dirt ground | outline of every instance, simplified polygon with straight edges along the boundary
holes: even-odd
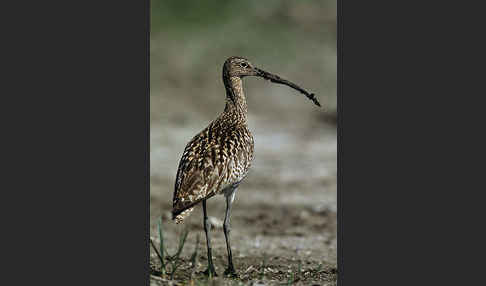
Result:
[[[204,275],[196,273],[194,285],[275,285],[288,284],[292,274],[296,285],[336,285],[337,276],[336,207],[336,137],[335,114],[315,106],[303,96],[296,96],[292,90],[265,82],[256,88],[254,81],[245,85],[249,108],[249,125],[255,139],[255,158],[250,172],[239,188],[233,205],[231,238],[235,267],[239,275],[237,279],[221,278],[228,262],[224,236],[221,225],[224,217],[225,204],[223,196],[212,197],[208,202],[208,211],[213,220],[212,238],[214,263],[219,277],[207,281]],[[178,97],[163,97],[164,90],[155,91],[151,99],[152,114],[151,119],[151,236],[158,245],[157,220],[162,217],[166,244],[170,254],[175,253],[180,236],[186,227],[190,232],[181,256],[185,261],[176,271],[174,282],[151,274],[151,285],[189,285],[190,266],[189,259],[194,250],[197,234],[200,238],[196,268],[197,272],[205,270],[207,264],[205,238],[202,222],[202,207],[198,205],[183,225],[176,225],[170,218],[174,181],[179,160],[186,143],[224,109],[224,91],[221,85],[219,104],[207,106],[197,100],[191,100],[182,94]],[[273,97],[260,99],[254,94],[270,93],[272,89],[274,93],[280,92],[282,99],[276,104]],[[154,271],[160,267],[156,253],[151,249],[151,263]]]

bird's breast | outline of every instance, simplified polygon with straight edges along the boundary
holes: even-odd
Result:
[[[228,174],[226,182],[230,184],[240,182],[247,174],[251,166],[251,163],[253,159],[254,144],[253,137],[251,133],[246,126],[232,129],[226,138],[224,146],[224,150],[228,157],[226,158]]]

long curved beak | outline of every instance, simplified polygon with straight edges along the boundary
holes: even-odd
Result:
[[[321,107],[321,106],[316,97],[314,93],[310,93],[294,83],[291,82],[271,73],[265,71],[255,67],[254,68],[256,72],[256,76],[258,76],[271,81],[272,82],[289,86],[290,87],[297,90],[303,94],[308,98],[313,101],[315,105]]]

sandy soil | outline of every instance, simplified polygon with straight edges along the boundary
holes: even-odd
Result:
[[[231,239],[235,266],[239,275],[238,279],[221,278],[227,264],[225,240],[221,225],[224,217],[225,201],[221,195],[208,200],[209,215],[213,218],[212,240],[214,261],[219,277],[207,282],[202,274],[196,274],[196,283],[216,285],[277,285],[288,282],[293,272],[296,285],[335,285],[337,280],[336,237],[336,127],[333,123],[335,115],[318,108],[305,98],[293,95],[288,90],[284,92],[282,101],[275,102],[275,96],[264,99],[258,103],[255,97],[251,98],[246,90],[248,99],[250,128],[255,138],[255,159],[246,180],[241,183],[233,206]],[[178,99],[160,96],[164,91],[160,90],[151,97],[151,217],[151,235],[158,244],[157,219],[162,217],[166,244],[170,253],[174,253],[180,236],[185,228],[190,231],[181,257],[186,261],[177,269],[174,282],[151,275],[151,285],[189,285],[190,266],[189,259],[195,247],[196,237],[200,236],[198,260],[195,271],[204,271],[207,265],[205,238],[202,222],[202,207],[198,206],[182,226],[170,221],[170,213],[174,182],[178,163],[184,147],[190,138],[207,125],[224,107],[224,93],[221,89],[221,103],[209,106],[181,95]],[[151,249],[151,262],[154,270],[161,266],[155,254]],[[266,85],[258,85],[269,92],[272,87]],[[300,274],[296,274],[299,264],[301,268]],[[277,88],[276,93],[283,89]]]

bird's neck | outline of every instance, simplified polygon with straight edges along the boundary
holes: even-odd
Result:
[[[247,120],[247,105],[245,96],[243,92],[242,81],[240,77],[232,76],[234,77],[223,77],[224,84],[226,89],[226,104],[224,112],[230,115],[239,121],[246,124]]]

